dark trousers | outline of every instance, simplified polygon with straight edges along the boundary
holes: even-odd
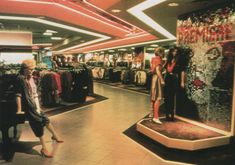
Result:
[[[168,72],[165,78],[165,83],[164,92],[165,102],[166,114],[167,118],[171,113],[172,118],[174,117],[175,101],[175,96],[177,92],[179,84],[179,80],[178,75],[174,74],[168,74]]]

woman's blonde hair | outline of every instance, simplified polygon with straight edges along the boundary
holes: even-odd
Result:
[[[165,52],[165,49],[161,47],[157,47],[159,48],[155,48],[154,52],[156,56],[157,55],[163,56]]]

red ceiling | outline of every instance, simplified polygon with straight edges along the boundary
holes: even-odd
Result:
[[[98,7],[103,9],[106,10],[117,3],[121,1],[122,0],[89,0],[87,1],[93,4]]]
[[[123,30],[125,29],[120,25],[108,22],[105,18],[102,18],[98,15],[82,7],[77,3],[73,3],[69,1],[57,0],[51,1],[53,0],[40,0],[27,2],[4,0],[0,0],[0,13],[7,14],[22,15],[39,16],[43,16],[59,20],[63,22],[88,28],[95,32],[105,34],[111,36],[115,39],[120,38],[118,39],[128,38],[125,36],[129,33]],[[149,33],[149,37],[139,37],[134,40],[130,39],[125,40],[125,42],[121,41],[110,44],[108,40],[107,43],[99,46],[89,47],[89,46],[82,49],[88,51],[88,50],[101,49],[116,46],[131,43],[137,43],[143,41],[156,40],[157,38]],[[92,0],[88,1],[102,8],[109,7],[120,0],[109,0],[108,2],[103,0]]]
[[[117,47],[121,45],[126,45],[142,42],[154,40],[156,40],[156,37],[152,35],[148,34],[144,34],[146,35],[142,35],[138,37],[133,37],[116,40],[113,40],[108,42],[97,44],[95,44],[91,46],[89,46],[82,48],[74,50],[72,51],[75,52],[87,52],[91,50],[97,50],[105,48],[108,48]]]

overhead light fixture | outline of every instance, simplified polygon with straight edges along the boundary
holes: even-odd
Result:
[[[167,1],[165,0],[145,0],[145,1],[127,10],[129,13],[136,17],[141,21],[152,28],[153,29],[154,29],[159,33],[163,35],[169,39],[175,39],[177,38],[168,31],[151,18],[143,12],[143,11],[161,3]]]
[[[131,47],[132,50],[136,49],[134,48],[136,47]]]
[[[172,2],[174,3],[169,3],[168,6],[173,7],[180,6],[178,5],[180,4],[176,3]]]
[[[120,48],[134,46],[140,46],[153,43],[158,43],[171,41],[175,41],[175,39],[164,39],[160,40],[155,40],[151,41],[143,42],[132,44],[120,46],[111,47],[107,48],[100,49],[84,52],[87,53],[91,53],[96,51],[107,50]]]
[[[82,43],[83,43],[86,41],[84,40],[79,41]]]
[[[48,29],[44,32],[49,33],[57,33],[59,32],[52,30],[48,30]]]
[[[158,47],[160,45],[155,44],[153,44],[149,46],[153,47]]]
[[[116,52],[114,50],[110,50],[107,52]]]
[[[34,45],[41,46],[52,46],[52,43],[40,43],[36,44],[32,44]]]
[[[8,20],[12,20],[29,21],[37,22],[39,23],[48,25],[61,28],[64,29],[77,32],[86,34],[94,36],[99,38],[82,44],[66,48],[62,50],[59,51],[62,52],[73,49],[84,46],[91,44],[92,44],[103,41],[110,39],[111,37],[101,34],[85,30],[70,26],[54,22],[37,18],[32,17],[28,17],[10,16],[0,15],[0,19]]]
[[[118,9],[112,9],[111,11],[114,13],[118,13],[122,11]]]
[[[52,36],[53,34],[48,32],[44,32],[43,35],[48,36]]]
[[[46,47],[43,49],[48,50],[52,49],[50,48],[52,47]]]
[[[147,48],[147,50],[154,50],[156,48]]]
[[[51,37],[52,40],[62,40],[62,38],[60,37]]]
[[[40,16],[36,18],[42,19],[46,18],[44,16]]]
[[[128,49],[123,49],[125,48],[121,49],[118,49],[118,51],[126,51]]]
[[[100,8],[85,0],[82,1],[89,5],[107,14],[111,14],[106,11]],[[140,30],[144,32],[144,30],[139,28],[139,27],[134,26],[136,25],[131,24],[129,24],[131,23],[126,21],[122,19],[119,19],[121,18],[114,16],[116,15],[112,15],[113,17],[126,23],[134,27],[135,27]]]

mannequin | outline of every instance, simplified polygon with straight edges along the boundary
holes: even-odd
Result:
[[[33,131],[36,137],[38,137],[42,146],[41,153],[41,155],[48,158],[52,158],[53,156],[48,150],[45,142],[44,135],[44,125],[50,131],[52,135],[51,139],[56,141],[57,143],[61,143],[63,142],[58,136],[49,120],[41,110],[40,108],[37,90],[37,87],[34,81],[32,74],[34,69],[36,65],[36,61],[30,59],[28,60],[24,60],[22,63],[21,67],[20,74],[17,79],[17,83],[18,85],[15,90],[16,94],[17,112],[17,114],[25,113],[26,118],[29,122],[29,124]]]
[[[174,121],[174,117],[175,101],[175,96],[177,91],[180,87],[183,88],[184,88],[185,84],[185,71],[184,67],[180,63],[179,59],[179,55],[178,48],[176,47],[169,49],[169,54],[168,54],[166,66],[165,86],[165,90],[164,97],[165,95],[166,114],[166,119],[169,120]]]
[[[160,105],[160,101],[162,100],[163,96],[163,92],[162,85],[163,87],[165,83],[161,72],[162,70],[162,58],[164,55],[164,49],[160,47],[155,49],[155,57],[152,58],[151,63],[151,73],[153,74],[152,78],[151,91],[151,106],[153,110],[151,114],[150,112],[150,117],[153,117],[153,122],[157,123],[158,124],[162,124],[160,120],[159,121],[158,113]]]

